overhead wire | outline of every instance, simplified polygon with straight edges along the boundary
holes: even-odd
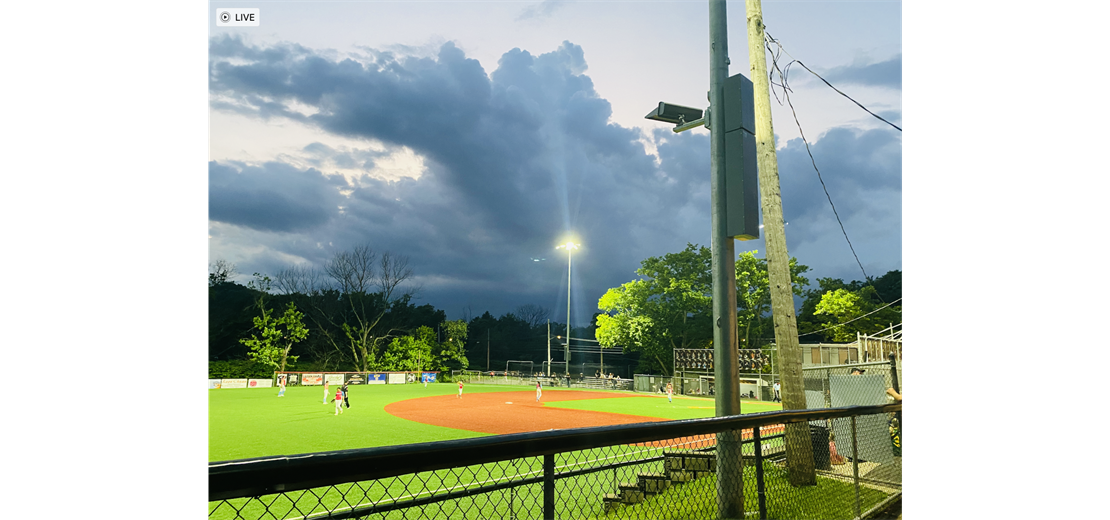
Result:
[[[841,327],[850,323],[858,320],[875,313],[885,308],[889,307],[902,300],[901,297],[872,311],[842,323],[837,324],[830,327],[809,332],[803,334],[799,334],[799,337],[814,334]]]
[[[867,274],[846,232],[845,228],[832,200],[826,185],[818,168],[795,111],[789,96],[791,90],[788,84],[787,76],[790,65],[798,60],[791,61],[784,68],[780,68],[778,63],[779,57],[784,50],[779,42],[766,33],[766,48],[771,53],[772,61],[772,69],[769,75],[769,82],[772,86],[776,85],[773,74],[778,73],[781,82],[777,85],[783,89],[783,96],[790,108],[802,139],[823,190],[829,202],[835,217],[854,257],[865,278],[869,283],[871,279]],[[778,52],[771,47],[772,43],[778,47]],[[782,102],[775,93],[776,98],[781,106]],[[770,91],[774,92],[773,86]]]
[[[901,128],[878,115],[872,112],[857,101],[838,89],[821,76],[808,67],[802,62],[791,55],[781,45],[781,43],[776,40],[767,32],[765,34],[768,44],[773,43],[778,46],[781,51],[791,58],[792,63],[796,62],[835,91],[851,101],[872,116],[886,123],[901,132]]]

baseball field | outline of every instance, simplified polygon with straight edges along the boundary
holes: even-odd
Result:
[[[590,391],[544,388],[540,402],[536,401],[534,387],[467,384],[460,399],[456,384],[434,383],[425,387],[421,384],[391,385],[349,385],[349,408],[344,407],[342,415],[334,415],[334,385],[326,399],[322,386],[297,386],[287,388],[284,396],[279,398],[277,388],[209,390],[209,461],[217,461],[395,445],[541,430],[710,417],[714,416],[714,402],[709,398],[675,396],[671,404],[664,395],[614,391]],[[742,408],[746,414],[782,409],[778,404],[743,401]]]
[[[672,403],[663,395],[615,391],[593,391],[546,388],[537,402],[535,388],[467,384],[460,398],[456,384],[438,383],[425,387],[421,384],[349,386],[349,406],[336,416],[333,385],[326,397],[322,386],[289,387],[281,398],[276,388],[209,390],[209,461],[217,461],[396,445],[542,430],[712,417],[715,408],[711,398],[675,396]],[[336,485],[323,489],[213,502],[209,506],[209,519],[312,518],[329,511],[342,513],[375,504],[379,506],[543,474],[538,458],[403,476],[387,480]],[[603,508],[602,496],[616,492],[620,482],[635,480],[638,471],[660,471],[662,461],[556,481],[557,516],[561,518],[708,518],[716,514],[713,474],[654,496],[639,504],[611,510]],[[396,510],[371,516],[378,518],[406,518],[410,515],[439,518],[542,518],[542,485],[530,484],[500,491],[472,495],[430,505],[428,510]],[[850,484],[821,478],[817,486],[794,490],[786,483],[782,468],[764,463],[768,488],[793,495],[789,501],[771,503],[773,514],[795,518],[848,518],[853,514],[844,497],[854,496]],[[662,453],[662,446],[615,446],[555,455],[558,472],[637,460]],[[754,468],[745,466],[745,509],[753,512],[757,503]],[[743,413],[780,410],[782,405],[743,400]],[[864,489],[861,497],[865,505],[878,503],[886,494]]]

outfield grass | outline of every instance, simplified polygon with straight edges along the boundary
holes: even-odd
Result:
[[[334,403],[323,404],[324,388],[317,386],[288,386],[284,397],[277,398],[277,388],[209,390],[209,461],[215,461],[385,446],[485,436],[486,434],[423,424],[399,418],[384,412],[384,406],[397,401],[435,395],[453,395],[458,391],[455,385],[441,383],[425,386],[417,384],[397,385],[350,385],[349,392],[351,407],[339,416],[334,416]],[[522,390],[529,387],[501,387],[466,385],[465,393],[478,393]]]

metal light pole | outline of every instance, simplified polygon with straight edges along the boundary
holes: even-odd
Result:
[[[735,277],[735,247],[733,239],[727,236],[726,225],[727,219],[725,152],[725,82],[728,77],[729,59],[728,55],[726,5],[725,0],[709,0],[710,76],[710,112],[708,118],[711,146],[711,239],[714,330],[714,373],[716,385],[716,416],[737,415],[741,413],[739,397],[739,369],[737,335]],[[739,432],[729,431],[717,434],[718,465],[717,472],[718,518],[744,519],[741,444]]]
[[[755,187],[749,177],[755,167],[747,165],[747,147],[740,133],[733,133],[731,138],[726,137],[726,133],[744,128],[743,107],[744,78],[730,85],[726,9],[725,0],[709,0],[710,73],[709,90],[710,107],[706,111],[662,102],[645,118],[675,124],[673,131],[677,133],[704,125],[710,131],[711,153],[711,243],[714,368],[716,416],[740,415],[735,266],[736,256],[733,238],[744,240],[757,238],[755,207],[751,196]],[[717,433],[717,473],[718,519],[744,519],[743,500],[741,441],[738,431]],[[734,177],[729,185],[730,168],[726,168],[726,149],[731,149],[730,160],[741,166],[731,168]],[[726,126],[726,112],[734,114],[730,123]],[[728,98],[734,105],[728,108]],[[738,197],[730,202],[728,196]]]
[[[569,347],[571,324],[570,306],[571,290],[571,266],[572,250],[578,249],[579,245],[569,241],[567,243],[556,247],[559,249],[565,248],[568,253],[568,291],[567,314],[567,327],[565,351],[565,358],[566,363],[565,374],[569,376]]]

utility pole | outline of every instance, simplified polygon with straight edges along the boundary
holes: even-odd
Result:
[[[716,416],[737,415],[741,413],[739,397],[739,370],[737,336],[735,279],[735,246],[732,238],[727,236],[726,172],[725,165],[725,82],[728,77],[727,21],[725,0],[709,0],[710,69],[710,111],[708,119],[711,143],[711,246],[713,317],[714,372],[716,392],[715,408]],[[738,431],[729,431],[716,434],[718,519],[744,519],[743,500],[741,440]]]
[[[770,105],[769,80],[766,63],[764,29],[760,0],[746,0],[747,27],[751,79],[753,83],[758,170],[775,338],[778,352],[783,409],[806,409],[802,371],[802,355],[799,344],[787,247],[785,237],[779,180]],[[816,485],[812,446],[807,422],[786,424],[786,438],[788,479],[793,486]]]
[[[490,371],[490,349],[489,344],[490,346],[489,339],[489,330],[487,327],[487,362],[486,369]]]
[[[547,321],[547,367],[546,374],[549,378],[551,375],[551,361],[550,328],[550,318]]]

